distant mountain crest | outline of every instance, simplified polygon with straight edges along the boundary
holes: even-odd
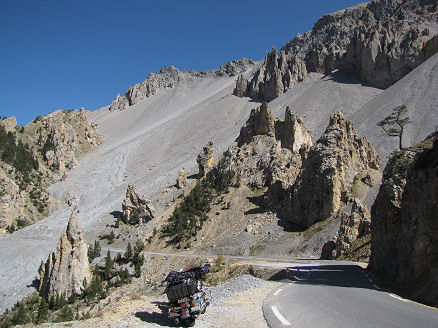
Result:
[[[254,66],[256,63],[249,59],[243,58],[237,61],[233,61],[221,66],[218,70],[202,71],[198,72],[193,70],[181,71],[173,66],[168,67],[164,66],[158,73],[151,73],[147,76],[146,80],[127,89],[124,96],[117,95],[116,99],[112,103],[109,107],[109,111],[122,110],[139,102],[155,94],[160,90],[172,88],[176,85],[182,83],[206,76],[234,76],[241,73]]]
[[[399,80],[438,51],[438,11],[436,1],[418,0],[403,1],[399,0],[378,0],[363,4],[326,15],[317,21],[312,30],[303,34],[299,34],[279,51],[273,49],[271,53],[267,53],[264,62],[249,82],[239,76],[234,92],[236,96],[248,96],[254,99],[271,101],[303,80],[311,72],[327,74],[337,69],[344,70],[357,74],[362,80],[376,87],[385,89]]]

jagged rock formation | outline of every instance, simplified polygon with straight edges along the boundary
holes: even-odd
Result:
[[[123,218],[126,223],[133,224],[144,223],[153,219],[156,215],[156,211],[152,204],[150,200],[149,200],[136,189],[134,185],[130,184],[128,186],[125,199],[122,204]]]
[[[388,283],[399,290],[402,294],[428,304],[438,306],[438,300],[438,241],[438,138],[435,136],[415,146],[400,152],[395,153],[385,168],[381,187],[372,209],[372,224],[371,255],[369,268]]]
[[[15,117],[10,117],[8,118],[4,118],[0,120],[0,124],[4,129],[6,133],[11,132],[15,132],[17,125],[17,121]]]
[[[177,85],[183,84],[196,79],[210,75],[215,76],[234,76],[242,72],[255,65],[255,62],[249,59],[243,58],[238,61],[232,61],[222,66],[218,70],[197,72],[193,70],[185,71],[181,71],[172,66],[168,67],[164,67],[157,73],[152,73],[147,76],[146,80],[129,88],[122,97],[118,94],[116,98],[109,107],[109,111],[122,110],[139,102],[155,94],[159,91],[175,87]]]
[[[370,235],[371,216],[366,206],[363,205],[356,197],[354,200],[336,214],[336,219],[341,221],[341,223],[338,234],[330,241],[324,244],[321,255],[321,259],[335,259],[343,255],[348,252],[355,241],[360,238],[365,236]]]
[[[238,96],[236,97],[241,97],[245,96],[247,91],[248,85],[248,81],[243,75],[239,75],[237,81],[236,80],[236,85],[233,91],[233,95]]]
[[[20,127],[16,126],[16,119],[13,117],[1,120],[0,124],[5,131],[11,133],[15,139],[15,143],[21,143],[28,149],[29,154],[23,161],[30,161],[31,156],[40,165],[25,174],[21,173],[19,169],[12,164],[4,161],[0,161],[0,221],[0,229],[7,229],[11,231],[39,220],[56,208],[56,202],[44,189],[58,175],[64,176],[65,172],[77,165],[77,157],[91,150],[101,143],[104,139],[95,131],[96,125],[87,123],[89,111],[83,109],[79,111],[72,110],[66,111],[59,110],[45,116],[37,118],[26,126]]]
[[[304,126],[300,118],[291,112],[289,107],[286,108],[284,121],[274,118],[271,114],[266,103],[263,103],[260,107],[251,111],[249,119],[242,128],[235,144],[231,146],[225,154],[229,163],[231,169],[238,173],[244,183],[255,188],[261,188],[266,187],[278,182],[285,188],[289,187],[293,184],[301,166],[301,156],[299,153],[301,149],[306,149],[312,145],[310,133]]]
[[[178,175],[175,186],[179,189],[181,189],[185,187],[187,183],[187,176],[188,172],[183,170],[179,170]]]
[[[321,137],[305,156],[300,174],[290,191],[289,200],[285,201],[282,214],[292,222],[308,227],[319,221],[329,218],[344,206],[353,197],[352,190],[354,179],[371,170],[379,170],[380,164],[380,159],[372,144],[366,137],[362,138],[358,136],[352,122],[344,119],[341,113],[337,112],[330,119],[329,125]]]
[[[199,154],[198,153],[197,160],[199,173],[198,171],[198,177],[199,179],[205,176],[210,169],[212,168],[214,160],[213,155],[214,157],[214,150],[212,141],[210,141],[206,146],[205,145]]]
[[[63,111],[59,110],[49,114],[39,119],[35,124],[42,126],[37,130],[39,131],[38,144],[43,148],[42,152],[47,165],[48,166],[62,173],[69,170],[77,165],[77,161],[76,157],[80,154],[90,150],[102,142],[101,138],[96,132],[94,127],[88,124],[88,114],[90,113],[82,108],[80,112],[74,111]]]
[[[50,254],[46,263],[42,262],[39,269],[40,281],[38,288],[40,295],[47,299],[58,296],[69,297],[74,293],[80,295],[85,288],[87,284],[91,282],[91,275],[87,253],[88,247],[84,240],[83,231],[79,226],[76,214],[73,211],[69,220],[66,232],[60,238],[56,251]]]
[[[301,81],[311,72],[327,74],[337,69],[349,71],[358,75],[362,80],[380,88],[387,88],[399,80],[416,67],[438,51],[438,32],[437,5],[435,1],[419,0],[377,0],[323,16],[314,26],[312,30],[303,34],[299,34],[279,51],[275,50],[266,54],[264,62],[248,83],[242,75],[238,78],[234,94],[238,96],[244,96],[271,101]]]

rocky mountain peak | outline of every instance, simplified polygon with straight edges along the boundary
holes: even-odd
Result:
[[[87,254],[88,246],[85,242],[83,236],[83,230],[79,227],[76,213],[73,211],[69,220],[66,232],[60,237],[56,251],[50,254],[46,263],[42,262],[39,269],[40,281],[38,289],[41,295],[47,299],[58,296],[69,297],[74,293],[80,295],[85,288],[87,284],[91,282],[91,273]]]
[[[438,21],[436,13],[437,6],[435,1],[415,0],[404,1],[398,0],[378,0],[349,8],[324,16],[316,22],[312,30],[303,34],[299,34],[279,51],[275,49],[265,55],[265,60],[249,82],[238,78],[234,94],[238,96],[248,96],[252,98],[271,101],[301,81],[311,72],[327,74],[335,70],[345,70],[357,75],[364,81],[378,88],[385,88],[389,87],[438,51]]]
[[[157,93],[158,91],[173,88],[178,85],[183,85],[204,77],[213,76],[217,77],[234,76],[250,69],[256,65],[256,63],[249,59],[243,58],[238,61],[234,60],[222,66],[216,70],[198,72],[192,69],[187,71],[181,71],[173,66],[168,67],[164,66],[158,73],[150,73],[144,81],[128,88],[124,96],[117,95],[116,98],[109,107],[109,111],[119,110],[123,110]]]

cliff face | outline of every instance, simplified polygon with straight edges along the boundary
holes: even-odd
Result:
[[[62,177],[72,168],[76,166],[78,157],[96,147],[103,141],[102,137],[95,132],[96,125],[88,123],[88,111],[82,109],[78,111],[63,111],[59,110],[42,117],[37,118],[26,126],[18,127],[15,118],[10,118],[0,121],[0,126],[2,130],[2,142],[0,149],[2,156],[0,164],[0,229],[5,229],[11,232],[18,228],[37,221],[46,215],[56,207],[55,200],[44,190],[54,179]],[[15,146],[11,147],[12,142]]]
[[[238,96],[248,96],[254,99],[261,99],[271,101],[301,81],[311,72],[327,74],[337,69],[349,71],[358,75],[363,81],[380,88],[387,88],[399,80],[416,67],[438,51],[438,26],[437,5],[435,1],[415,0],[377,0],[323,16],[314,26],[312,30],[303,34],[299,34],[279,51],[275,50],[266,54],[263,64],[249,82],[242,76],[238,78],[234,94]]]
[[[112,103],[109,107],[109,111],[119,110],[123,110],[157,93],[158,91],[173,88],[174,86],[183,84],[201,77],[212,76],[234,76],[254,66],[256,63],[243,57],[240,61],[232,61],[222,66],[217,70],[197,72],[193,70],[185,71],[181,71],[172,66],[168,67],[164,67],[157,73],[152,73],[148,75],[145,81],[128,88],[124,96],[117,95],[116,99]]]
[[[40,283],[38,288],[40,295],[48,299],[52,297],[60,296],[69,297],[74,293],[80,295],[85,288],[87,284],[91,282],[91,275],[87,253],[88,247],[84,240],[83,231],[79,226],[76,214],[73,212],[69,220],[66,233],[61,236],[57,247],[56,252],[50,254],[46,263],[42,262],[39,270],[40,276]]]
[[[438,305],[438,282],[436,278],[438,274],[438,160],[438,137],[433,137],[394,156],[386,166],[380,190],[372,209],[372,231],[370,269],[407,296],[428,304]]]

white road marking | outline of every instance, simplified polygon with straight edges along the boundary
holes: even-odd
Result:
[[[373,283],[373,287],[378,290],[381,290],[381,288],[374,284]]]
[[[409,301],[402,298],[394,294],[388,293],[388,295],[392,297],[402,301],[405,302],[409,302]]]
[[[273,295],[276,296],[283,290],[281,288],[277,290]]]
[[[271,306],[271,308],[273,312],[283,325],[290,325],[290,322],[283,317],[279,311],[276,306]]]

